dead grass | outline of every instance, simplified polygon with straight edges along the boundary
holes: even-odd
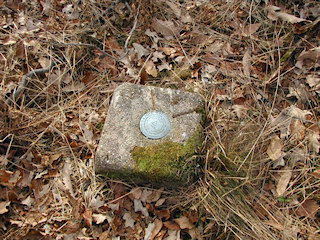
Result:
[[[164,190],[163,195],[167,199],[165,205],[173,215],[193,210],[197,211],[199,219],[196,225],[198,239],[318,239],[319,219],[318,215],[319,199],[319,138],[319,94],[306,83],[306,76],[316,74],[317,68],[298,69],[295,65],[301,51],[320,46],[313,29],[300,33],[304,27],[279,20],[275,22],[270,20],[264,3],[240,1],[183,1],[181,13],[173,6],[161,1],[129,1],[130,10],[121,2],[109,9],[111,1],[81,1],[69,15],[63,10],[66,4],[56,2],[48,9],[42,9],[38,2],[32,1],[18,5],[13,1],[0,5],[5,14],[1,17],[0,76],[0,130],[1,202],[10,202],[0,224],[1,234],[5,239],[20,239],[24,236],[51,236],[57,238],[76,232],[78,237],[102,238],[102,232],[108,232],[110,238],[117,227],[112,223],[88,224],[86,214],[106,212],[109,205],[124,197],[117,196],[113,180],[94,175],[94,157],[103,124],[114,89],[124,81],[190,90],[200,93],[206,101],[207,122],[205,129],[206,137],[199,158],[203,164],[198,182],[189,187],[172,191]],[[165,56],[155,63],[168,69],[153,78],[143,68],[149,55],[138,58],[133,49],[128,55],[123,61],[116,61],[89,47],[65,45],[58,46],[50,43],[84,43],[93,44],[114,57],[119,57],[125,52],[123,46],[133,25],[134,14],[139,7],[138,25],[129,44],[138,43],[153,52],[158,51]],[[50,72],[31,78],[19,101],[13,106],[6,105],[5,100],[19,83],[22,76],[31,70],[46,66],[51,58],[57,63]],[[163,21],[173,21],[178,31],[160,40],[144,35],[147,29],[154,29],[154,17]],[[275,135],[280,139],[282,156],[277,159],[270,159],[270,152],[279,151],[270,147]],[[133,239],[142,239],[148,223],[142,221],[140,229]],[[134,184],[119,182],[129,191],[134,188]],[[293,7],[289,2],[284,7],[291,15]],[[289,172],[290,177],[286,185],[283,175]],[[280,184],[284,184],[285,189],[279,196]],[[158,35],[165,35],[167,30],[158,30]],[[309,8],[315,5],[316,1],[309,1]],[[188,22],[186,12],[193,21]],[[185,59],[179,62],[177,56]]]

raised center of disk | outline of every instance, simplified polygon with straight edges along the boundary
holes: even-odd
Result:
[[[171,126],[169,120],[165,114],[161,112],[155,111],[151,112],[149,112],[144,115],[143,116],[140,121],[140,129],[142,133],[142,134],[151,139],[159,139],[165,136],[169,133]]]

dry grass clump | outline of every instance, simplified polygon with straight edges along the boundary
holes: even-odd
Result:
[[[311,58],[313,49],[319,46],[317,29],[320,24],[310,9],[316,6],[316,1],[309,1],[306,6],[282,3],[280,12],[298,16],[297,8],[304,12],[308,21],[293,23],[294,18],[271,20],[269,15],[273,8],[257,1],[126,1],[86,1],[56,1],[51,5],[35,1],[9,1],[5,4],[0,2],[1,9],[0,58],[0,220],[1,236],[8,239],[49,236],[56,238],[70,237],[110,239],[114,236],[131,239],[143,239],[149,225],[156,218],[171,222],[181,217],[193,219],[192,224],[180,231],[185,238],[214,239],[317,239],[319,226],[319,108],[318,59]],[[119,85],[125,82],[171,87],[197,92],[206,100],[207,122],[205,128],[206,137],[198,158],[202,166],[198,181],[191,186],[173,191],[165,189],[139,188],[131,184],[96,176],[94,170],[94,156],[113,91]],[[50,70],[29,79],[22,94],[10,105],[7,100],[19,84],[23,75],[32,70],[47,67],[51,59],[56,63]],[[127,222],[123,218],[134,202],[141,201],[152,216],[146,219],[137,213],[132,213],[136,222],[134,230],[120,230]],[[166,200],[160,208],[155,206],[159,199],[146,201],[129,191],[133,190],[161,196]],[[147,49],[147,53],[133,48],[133,42]],[[167,229],[162,228],[163,236],[167,236]],[[307,58],[300,54],[310,54]]]
[[[317,204],[318,180],[311,176],[319,166],[318,147],[318,140],[314,142],[318,148],[312,148],[310,137],[314,132],[318,136],[319,125],[317,122],[318,114],[314,107],[319,105],[313,101],[313,97],[320,98],[306,91],[295,96],[298,100],[292,100],[292,86],[287,79],[292,77],[296,74],[288,74],[293,70],[292,53],[298,54],[301,41],[296,44],[292,27],[286,24],[271,25],[269,19],[265,19],[264,9],[257,5],[250,5],[239,1],[239,5],[232,3],[224,5],[203,5],[203,14],[199,13],[199,23],[204,21],[208,16],[212,16],[211,27],[223,42],[228,42],[224,36],[229,32],[238,32],[231,35],[231,49],[245,53],[242,58],[233,57],[227,63],[229,68],[224,72],[223,64],[212,80],[214,87],[207,96],[209,125],[207,131],[206,173],[198,192],[205,207],[214,217],[215,221],[229,229],[240,239],[296,239],[299,235],[312,239],[317,235],[316,229],[319,223],[315,215],[319,207]],[[245,54],[250,47],[251,61],[250,71],[256,68],[256,75],[250,73],[250,79],[246,78]],[[280,136],[278,143],[281,149],[281,156],[275,159],[272,154],[276,152],[276,146],[271,147],[274,135]],[[253,27],[259,22],[259,30],[254,30],[254,36],[248,36],[248,25]],[[237,64],[242,60],[243,73],[230,64]],[[223,61],[219,54],[210,59],[204,55],[203,59],[213,60],[217,58]],[[231,101],[224,101],[227,95],[233,97]],[[303,37],[313,41],[312,34]],[[310,122],[305,118],[305,114],[309,114]],[[306,85],[300,85],[301,90],[306,89]],[[293,114],[296,109],[302,114]],[[312,209],[309,204],[310,200],[314,205]],[[311,109],[316,111],[312,113],[306,110]],[[208,10],[212,15],[205,14]],[[234,19],[237,14],[239,19]],[[230,85],[224,84],[231,81]],[[278,165],[281,158],[282,163]],[[316,133],[312,129],[316,129]]]

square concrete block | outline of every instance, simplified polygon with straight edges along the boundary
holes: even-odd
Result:
[[[163,88],[125,83],[117,88],[114,93],[108,112],[102,134],[96,154],[95,168],[97,173],[107,173],[108,175],[130,180],[138,183],[145,182],[149,182],[159,184],[167,184],[171,186],[187,183],[191,180],[195,170],[196,159],[195,154],[202,142],[203,138],[203,133],[202,122],[204,115],[204,102],[201,96],[197,94],[169,88]],[[160,113],[160,120],[153,118]],[[140,123],[141,119],[147,120],[143,123]],[[152,131],[155,131],[155,135],[152,135]]]

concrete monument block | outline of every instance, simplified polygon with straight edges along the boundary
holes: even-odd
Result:
[[[115,91],[108,112],[102,134],[96,154],[95,165],[97,173],[106,173],[110,175],[126,179],[132,180],[139,183],[144,182],[150,182],[158,184],[181,185],[190,181],[195,171],[196,159],[194,155],[201,144],[203,139],[203,133],[202,122],[204,114],[204,102],[200,95],[179,90],[168,88],[163,88],[126,83],[119,86]]]

